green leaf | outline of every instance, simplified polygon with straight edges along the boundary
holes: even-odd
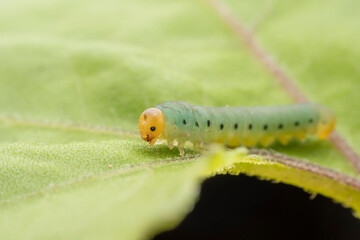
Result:
[[[193,206],[198,196],[201,181],[216,174],[247,174],[295,185],[312,193],[319,193],[332,198],[360,214],[359,176],[345,158],[328,142],[311,139],[305,143],[293,141],[287,146],[276,145],[272,147],[276,152],[214,149],[201,156],[190,147],[186,148],[187,157],[179,158],[177,150],[169,150],[163,143],[152,148],[142,142],[136,130],[138,117],[143,110],[167,100],[180,100],[207,106],[290,104],[291,99],[253,55],[239,42],[236,36],[209,5],[201,1],[136,0],[128,1],[104,1],[98,2],[59,0],[48,3],[38,0],[0,1],[0,239],[7,239],[70,239],[144,239],[178,224]],[[358,127],[360,118],[357,105],[360,97],[352,89],[356,86],[359,75],[355,63],[360,53],[354,29],[360,29],[353,1],[331,1],[324,4],[307,1],[299,3],[277,1],[263,7],[259,1],[248,1],[241,6],[235,1],[228,0],[234,14],[255,30],[255,34],[296,80],[301,89],[313,100],[333,108],[337,116],[339,132],[357,149],[360,137]],[[321,20],[329,17],[334,25],[328,26]],[[340,14],[333,14],[340,8]]]

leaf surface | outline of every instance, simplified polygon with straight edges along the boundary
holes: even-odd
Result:
[[[223,173],[238,174],[242,173],[292,184],[313,193],[323,194],[359,212],[358,174],[340,153],[328,142],[311,139],[305,143],[293,141],[287,146],[274,145],[275,151],[299,160],[287,162],[273,154],[265,156],[240,149],[230,151],[218,149],[209,154],[199,155],[188,146],[186,158],[179,158],[177,150],[169,150],[164,144],[150,148],[137,136],[137,118],[143,110],[167,100],[180,100],[206,106],[290,104],[292,100],[268,73],[207,4],[201,1],[174,1],[156,0],[115,1],[107,0],[99,2],[60,0],[47,3],[37,0],[8,2],[0,0],[0,231],[0,239],[53,239],[143,239],[175,226],[193,206],[198,196],[200,184],[204,178]],[[278,57],[290,73],[295,75],[299,85],[311,99],[333,108],[338,118],[339,130],[356,150],[359,136],[359,112],[354,110],[360,97],[352,90],[358,84],[359,72],[354,63],[358,56],[358,43],[352,34],[358,23],[356,14],[352,14],[351,1],[342,2],[332,0],[324,6],[331,12],[322,9],[322,5],[308,1],[300,3],[274,2],[265,9],[259,1],[249,1],[241,7],[234,1],[227,2],[235,14],[256,30],[255,34],[274,55]],[[341,5],[342,11],[332,17],[332,32],[324,30],[318,20],[336,10]],[[313,33],[320,29],[324,35],[315,37]]]

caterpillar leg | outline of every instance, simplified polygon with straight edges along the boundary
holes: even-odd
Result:
[[[178,142],[178,149],[181,157],[183,157],[185,153],[184,148],[185,142]]]
[[[195,142],[193,145],[195,149],[196,150],[200,152],[201,150],[202,152],[202,150],[200,146],[200,142]]]
[[[193,147],[194,145],[195,150],[201,153],[203,153],[205,149],[205,147],[202,142],[194,142]]]
[[[167,139],[167,144],[170,150],[172,150],[174,146],[174,140],[172,139]]]

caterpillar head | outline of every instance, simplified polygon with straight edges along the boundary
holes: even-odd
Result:
[[[161,134],[162,133],[165,126],[165,117],[161,110],[160,110],[156,108],[150,108],[146,110],[140,115],[138,126],[142,139],[148,142],[149,142],[150,146],[154,144]]]

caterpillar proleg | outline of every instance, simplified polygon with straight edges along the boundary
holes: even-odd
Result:
[[[144,111],[140,116],[138,126],[142,139],[150,143],[150,147],[155,143],[157,139],[166,139],[169,148],[172,149],[175,139],[178,143],[178,148],[181,156],[184,156],[184,145],[186,141],[191,141],[198,150],[201,144],[220,143],[232,147],[243,145],[249,147],[259,143],[266,148],[276,140],[283,144],[287,144],[290,139],[293,138],[304,140],[307,135],[317,135],[319,139],[325,139],[331,132],[335,125],[335,118],[331,111],[323,106],[311,103],[298,104],[282,106],[256,107],[211,107],[199,106],[180,101],[170,101],[155,106]]]

